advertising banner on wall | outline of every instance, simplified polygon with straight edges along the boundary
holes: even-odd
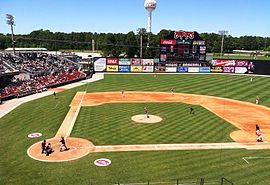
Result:
[[[138,65],[136,66],[142,65],[142,60],[138,58],[131,58],[130,61],[131,65]]]
[[[235,70],[234,67],[230,67],[224,66],[223,69],[223,73],[234,73]]]
[[[234,60],[212,60],[211,65],[214,66],[229,66],[234,67],[236,65],[236,61]]]
[[[211,67],[211,72],[216,73],[222,73],[223,71],[222,67]]]
[[[188,72],[188,67],[177,67],[177,72],[182,72],[180,73]]]
[[[106,61],[107,65],[118,65],[118,58],[106,58]]]
[[[200,68],[198,67],[188,67],[188,72],[194,73],[198,73],[200,70]]]
[[[106,58],[95,58],[93,59],[94,61],[94,71],[99,72],[105,72],[106,70]]]
[[[131,72],[142,72],[142,66],[131,66]]]
[[[199,72],[205,73],[209,73],[211,71],[210,68],[211,67],[200,67]]]
[[[166,70],[164,71],[169,72],[176,72],[177,71],[177,67],[166,67]]]
[[[120,58],[119,61],[119,65],[130,65],[130,59],[122,58]]]
[[[142,65],[145,66],[153,66],[154,64],[154,60],[152,59],[142,59]]]
[[[249,65],[249,61],[245,60],[236,60],[236,66],[239,67],[248,67]]]
[[[107,72],[118,72],[118,65],[107,65]]]
[[[247,73],[248,72],[247,67],[235,67],[235,73],[242,74]]]
[[[154,65],[157,65],[159,62],[159,58],[152,59],[154,60]]]
[[[154,66],[143,66],[142,68],[142,72],[153,72],[154,70]]]
[[[155,66],[154,68],[154,72],[165,72],[165,68],[166,70],[165,66]]]
[[[119,66],[119,72],[130,72],[130,66],[124,65],[126,66]]]

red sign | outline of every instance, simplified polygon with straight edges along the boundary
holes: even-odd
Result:
[[[106,59],[107,61],[106,60],[107,65],[118,65],[118,58],[108,58]]]
[[[161,40],[161,44],[166,45],[175,45],[176,44],[176,40]]]
[[[188,39],[194,39],[194,32],[190,32],[180,31],[177,32],[177,30],[174,35],[175,40],[176,39],[180,38],[181,40],[186,39],[190,38]]]

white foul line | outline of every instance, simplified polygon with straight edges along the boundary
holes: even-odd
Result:
[[[249,163],[247,159],[265,159],[270,158],[270,157],[244,157],[242,158],[248,165]]]

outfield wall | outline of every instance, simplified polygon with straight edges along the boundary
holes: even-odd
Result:
[[[185,62],[177,63],[169,63],[159,62],[159,59],[149,59],[129,58],[131,59],[123,58],[94,58],[94,71],[97,72],[135,73],[188,73],[218,73],[253,74],[270,75],[270,61],[245,60],[233,60],[221,59],[213,60],[207,63],[206,62],[200,63]]]

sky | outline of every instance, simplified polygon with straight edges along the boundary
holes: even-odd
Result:
[[[68,33],[73,32],[121,33],[128,33],[130,30],[136,32],[137,28],[147,28],[147,18],[148,14],[144,7],[144,0],[0,0],[0,33],[10,33],[10,28],[6,23],[6,14],[11,14],[15,16],[16,21],[16,25],[14,29],[15,34],[27,34],[32,31],[40,29],[49,30],[53,32],[64,32]],[[270,37],[270,0],[157,0],[157,7],[152,16],[152,32],[156,34],[162,29],[193,31],[201,33],[207,32],[210,33],[218,33],[219,30],[228,30],[229,34],[236,37],[248,35],[266,37]]]

